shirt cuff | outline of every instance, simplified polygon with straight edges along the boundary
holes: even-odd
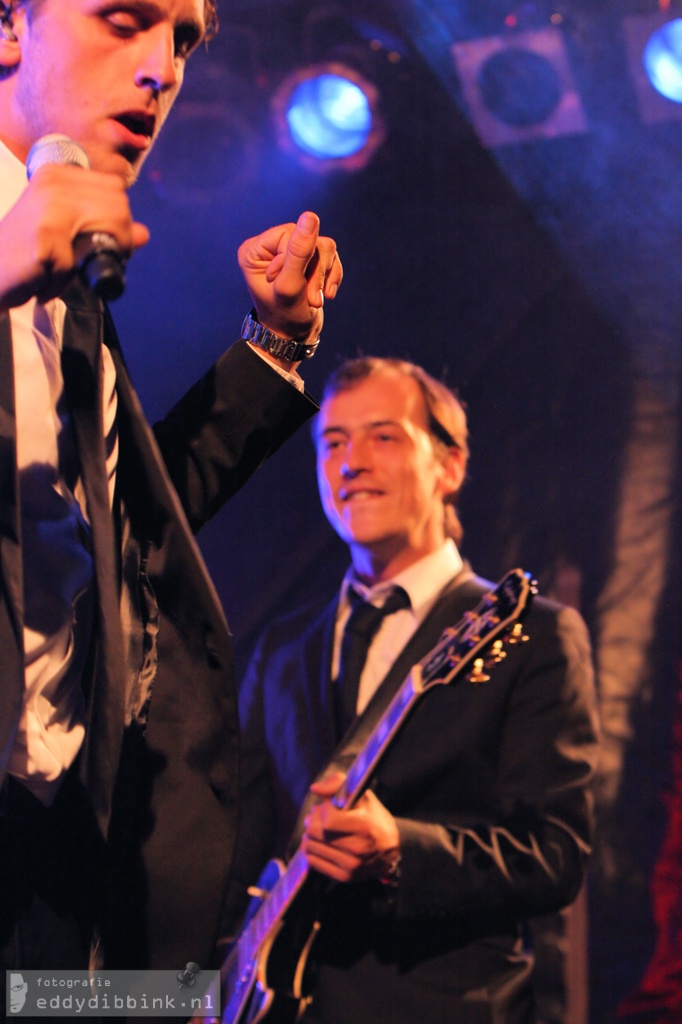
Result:
[[[297,372],[293,372],[287,371],[269,359],[261,349],[250,342],[247,342],[249,348],[253,351],[276,372],[294,386],[299,392],[304,393],[305,389],[303,380]]]

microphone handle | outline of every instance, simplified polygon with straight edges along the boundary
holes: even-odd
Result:
[[[77,236],[74,242],[74,250],[79,271],[87,286],[101,299],[109,301],[119,298],[123,293],[125,286],[125,262],[114,236],[105,232],[94,232]]]
[[[76,264],[87,286],[100,298],[109,301],[119,298],[125,287],[125,261],[114,236],[106,232],[93,232],[77,236],[73,244]],[[80,145],[68,137],[60,134],[49,134],[37,140],[29,152],[27,160],[27,175],[29,180],[38,168],[46,164],[66,164],[88,169],[90,165],[87,155]]]

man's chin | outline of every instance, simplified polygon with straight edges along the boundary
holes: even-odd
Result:
[[[91,168],[100,172],[114,174],[123,179],[126,189],[134,184],[138,177],[146,154],[141,154],[138,150],[120,151],[99,153],[94,149],[88,153]]]
[[[139,176],[142,167],[149,152],[142,153],[138,150],[132,150],[130,151],[124,151],[120,154],[125,162],[126,171],[125,175],[126,184],[129,186],[135,183]]]
[[[119,154],[115,168],[112,163],[112,169],[114,173],[118,174],[122,177],[127,188],[131,187],[137,181],[145,158],[136,151],[134,154]]]

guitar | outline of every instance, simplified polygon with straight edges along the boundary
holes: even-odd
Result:
[[[519,621],[528,609],[537,588],[529,574],[516,569],[509,572],[496,587],[485,595],[475,609],[467,612],[456,626],[445,629],[435,647],[411,670],[349,768],[344,782],[331,801],[340,810],[351,807],[364,789],[375,767],[418,700],[435,685],[452,683],[465,678],[475,685],[489,681],[491,668],[506,656],[505,646],[522,643],[528,640]],[[225,1002],[221,1024],[255,1024],[270,1016],[274,1024],[292,1024],[301,1018],[309,1002],[303,991],[304,970],[320,922],[315,922],[300,953],[300,944],[282,943],[287,977],[293,977],[287,993],[268,985],[268,969],[275,942],[285,924],[287,913],[303,888],[309,873],[307,862],[299,846],[286,865],[280,860],[270,860],[255,886],[248,892],[253,896],[242,931],[224,962],[221,972]]]

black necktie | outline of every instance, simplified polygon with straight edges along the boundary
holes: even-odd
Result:
[[[394,587],[381,607],[368,603],[352,587],[349,593],[352,610],[345,627],[341,646],[339,674],[336,688],[337,700],[337,721],[341,734],[345,731],[356,716],[359,682],[371,643],[385,616],[410,606],[410,601],[406,592],[400,587]]]
[[[89,722],[82,758],[94,809],[104,831],[109,816],[112,787],[118,761],[124,721],[124,653],[119,605],[118,562],[115,532],[109,500],[102,414],[102,376],[101,363],[102,315],[100,307],[85,290],[72,286],[64,296],[67,306],[64,327],[62,362],[65,392],[73,421],[91,528],[98,610],[96,678],[89,699]]]

